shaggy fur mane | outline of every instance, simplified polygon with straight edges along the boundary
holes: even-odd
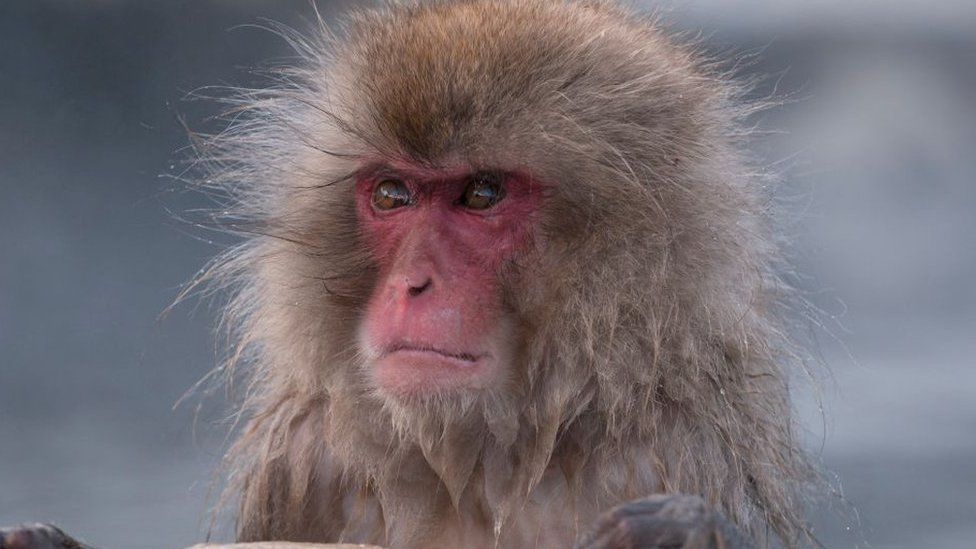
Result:
[[[741,99],[743,90],[693,50],[670,40],[654,22],[602,1],[540,0],[396,2],[351,16],[338,39],[323,24],[308,37],[282,30],[301,57],[296,65],[280,70],[268,89],[240,91],[231,99],[230,127],[201,145],[204,186],[223,197],[222,223],[245,238],[201,277],[231,291],[224,321],[234,339],[225,369],[246,380],[242,415],[247,422],[228,457],[230,494],[239,501],[239,539],[340,540],[408,545],[420,542],[444,517],[468,516],[503,541],[520,510],[554,476],[573,501],[604,507],[657,491],[699,494],[757,537],[796,545],[806,535],[800,493],[813,476],[794,435],[788,385],[789,369],[798,362],[779,316],[792,298],[774,271],[778,253],[767,226],[764,182],[743,159],[743,119],[757,107]],[[521,359],[503,388],[474,397],[389,402],[368,386],[356,342],[356,328],[376,275],[357,230],[352,191],[357,170],[375,158],[399,159],[434,168],[459,162],[496,169],[522,169],[554,185],[538,243],[503,272],[506,307],[517,322]],[[595,516],[574,516],[584,528]]]

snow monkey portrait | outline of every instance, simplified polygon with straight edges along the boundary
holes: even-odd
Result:
[[[286,35],[299,55],[267,88],[236,92],[230,101],[227,130],[197,143],[200,186],[222,197],[221,219],[244,240],[215,261],[199,281],[230,293],[224,319],[234,338],[225,369],[246,389],[238,438],[227,456],[227,499],[236,516],[236,541],[359,543],[396,548],[734,548],[801,545],[812,541],[802,510],[816,476],[797,440],[787,381],[802,356],[788,336],[792,293],[776,273],[780,254],[768,218],[768,185],[745,152],[749,133],[743,120],[758,107],[719,65],[666,32],[649,16],[613,2],[561,0],[439,0],[394,2],[355,11],[342,20]],[[41,529],[9,536],[6,549],[61,535]]]

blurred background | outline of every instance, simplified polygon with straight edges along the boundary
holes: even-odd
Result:
[[[185,101],[188,92],[212,84],[260,84],[250,69],[291,55],[282,40],[251,25],[268,18],[301,28],[311,13],[309,0],[5,0],[0,3],[0,524],[47,520],[105,548],[181,547],[204,538],[211,476],[224,446],[220,394],[206,401],[204,413],[194,422],[198,398],[174,409],[175,402],[215,364],[212,309],[196,301],[158,319],[193,273],[231,241],[178,220],[209,203],[168,176],[180,173],[187,137],[180,116],[193,128],[212,128],[213,103]],[[814,522],[825,547],[976,547],[976,129],[976,3],[969,0],[670,0],[655,5],[671,28],[701,33],[704,47],[720,56],[756,54],[745,72],[772,75],[759,90],[791,100],[763,117],[762,128],[776,131],[756,145],[766,162],[787,172],[782,194],[792,207],[784,229],[795,236],[797,262],[809,298],[826,312],[828,330],[817,330],[819,348],[832,373],[819,392],[825,414],[812,397],[799,402],[811,447],[857,512],[818,510]],[[329,21],[346,3],[319,0],[318,7]]]

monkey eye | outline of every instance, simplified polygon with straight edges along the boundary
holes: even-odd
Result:
[[[486,173],[479,173],[472,177],[465,189],[464,194],[460,201],[461,205],[469,209],[476,210],[485,210],[493,207],[504,198],[505,194],[501,179],[498,175]]]
[[[389,210],[409,205],[412,201],[412,197],[408,188],[403,182],[395,179],[384,179],[377,184],[373,191],[372,198],[372,202],[375,208],[379,210]]]

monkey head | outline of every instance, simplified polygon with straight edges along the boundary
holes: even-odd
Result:
[[[787,292],[775,273],[776,245],[766,226],[764,185],[742,152],[742,117],[751,110],[739,87],[690,47],[675,43],[654,22],[607,3],[555,0],[470,0],[396,4],[355,14],[337,36],[323,26],[308,37],[285,31],[301,61],[278,72],[274,85],[232,98],[232,124],[205,147],[206,184],[224,196],[223,221],[246,237],[207,273],[234,290],[225,321],[235,340],[229,363],[247,366],[246,428],[233,452],[240,475],[244,538],[299,537],[322,493],[375,496],[387,531],[418,531],[452,509],[471,508],[497,537],[544,479],[558,475],[568,494],[587,493],[586,504],[602,510],[625,499],[664,491],[699,494],[749,528],[768,523],[786,540],[802,529],[795,491],[785,486],[809,472],[794,439],[785,368],[795,356],[778,314]],[[340,489],[314,484],[341,477]]]

